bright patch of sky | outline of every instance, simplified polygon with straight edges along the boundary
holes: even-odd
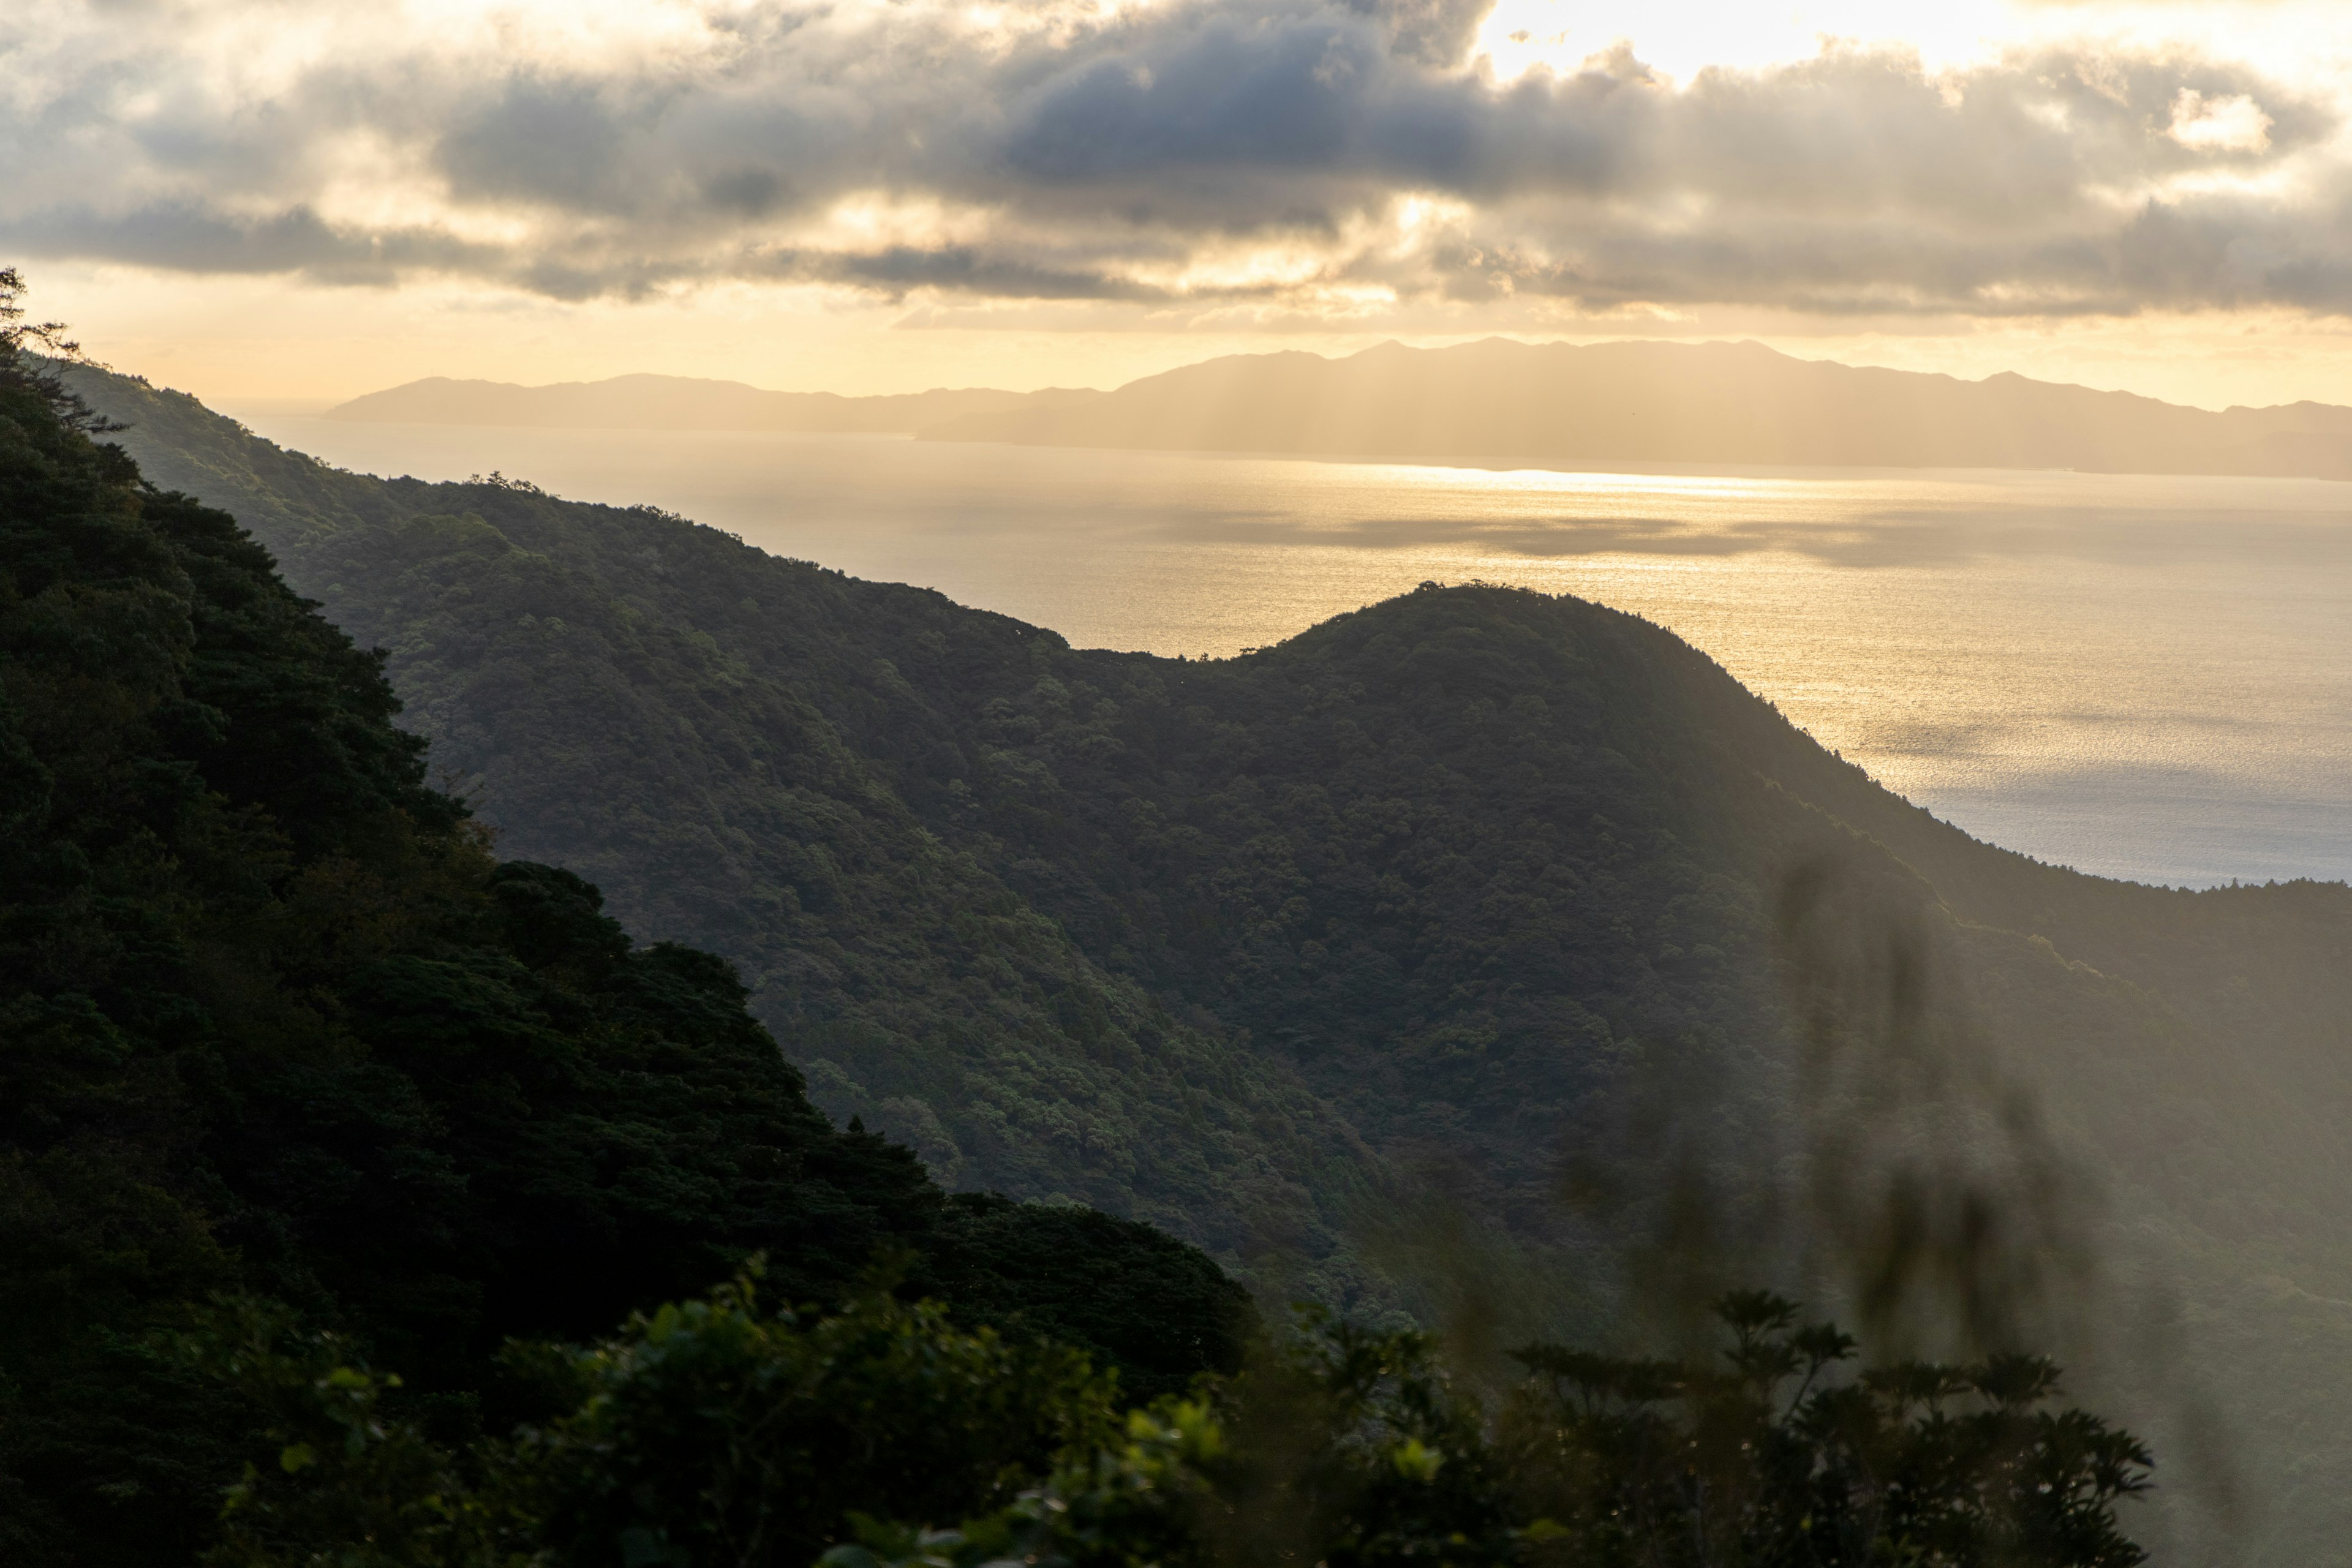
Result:
[[[1538,64],[1564,71],[1622,39],[1641,58],[1679,82],[1711,66],[1750,69],[1811,58],[1828,42],[1901,47],[1915,52],[1930,71],[1981,62],[2003,51],[2087,40],[2139,50],[2186,47],[2233,57],[2275,76],[2308,86],[2340,84],[2352,59],[2352,6],[2305,0],[2238,0],[2223,4],[2173,0],[2147,4],[2060,1],[2021,5],[2001,0],[1941,0],[1926,4],[1885,0],[1812,0],[1795,5],[1717,0],[1612,0],[1598,5],[1562,0],[1500,0],[1479,30],[1478,45],[1507,79]]]

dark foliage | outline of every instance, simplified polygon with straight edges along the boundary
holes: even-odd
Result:
[[[152,1563],[192,1556],[240,1458],[250,1412],[161,1352],[152,1336],[215,1291],[251,1292],[404,1372],[411,1414],[453,1434],[511,1418],[516,1389],[491,1375],[490,1358],[509,1335],[595,1335],[635,1308],[703,1291],[760,1251],[789,1299],[835,1298],[882,1247],[911,1249],[909,1288],[933,1289],[1052,1328],[1156,1389],[1236,1361],[1244,1300],[1207,1258],[1130,1222],[946,1198],[904,1147],[834,1127],[811,1104],[725,962],[680,945],[636,946],[573,873],[495,858],[460,803],[426,786],[423,742],[398,730],[382,654],[362,652],[278,580],[271,557],[226,514],[147,485],[119,447],[94,444],[50,372],[0,338],[0,1553],[12,1563]],[[1171,1331],[1149,1345],[1135,1337],[1136,1291],[1151,1292]],[[1087,1297],[1069,1299],[1035,1269],[1063,1246]]]
[[[1207,1256],[1152,1228],[1075,1205],[1018,1204],[995,1194],[956,1194],[948,1200],[947,1217],[930,1235],[923,1276],[938,1282],[956,1320],[969,1326],[990,1325],[1014,1340],[1045,1340],[1083,1348],[1119,1371],[1122,1395],[1139,1402],[1183,1393],[1202,1370],[1237,1372],[1249,1310],[1243,1293]]]
[[[261,1454],[233,1498],[221,1563],[257,1568],[320,1562],[434,1568],[507,1563],[913,1568],[1227,1568],[1289,1563],[1376,1568],[1651,1564],[1692,1568],[2134,1568],[2145,1556],[2120,1531],[2116,1506],[2146,1489],[2150,1459],[2133,1437],[2081,1410],[2051,1410],[2056,1370],[2040,1358],[2004,1355],[1968,1368],[1901,1363],[1853,1372],[1853,1341],[1827,1324],[1794,1329],[1794,1306],[1760,1291],[1732,1295],[1718,1309],[1734,1342],[1719,1357],[1636,1362],[1539,1344],[1518,1352],[1529,1373],[1491,1408],[1448,1376],[1426,1335],[1370,1331],[1312,1312],[1235,1380],[1120,1415],[1109,1384],[1064,1351],[957,1331],[940,1312],[868,1292],[824,1317],[760,1311],[749,1283],[643,1318],[589,1352],[536,1351],[577,1405],[544,1426],[454,1450],[383,1415],[384,1380],[255,1313],[229,1314],[190,1347],[271,1414]]]
[[[2010,1353],[1962,1367],[1898,1363],[1851,1373],[1856,1342],[1827,1323],[1797,1327],[1795,1304],[1763,1291],[1725,1296],[1717,1313],[1734,1339],[1718,1361],[1630,1361],[1538,1343],[1513,1352],[1530,1375],[1504,1410],[1498,1445],[1518,1503],[1553,1523],[1536,1557],[1570,1565],[1697,1564],[2065,1563],[2131,1568],[2147,1557],[2119,1529],[2116,1504],[2147,1490],[2152,1458],[2136,1439],[2084,1411],[2041,1408],[2058,1390],[2057,1368],[2042,1358]]]

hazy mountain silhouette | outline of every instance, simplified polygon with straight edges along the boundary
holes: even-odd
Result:
[[[2095,471],[2352,478],[2352,408],[2310,403],[2218,413],[2003,373],[1981,381],[1796,359],[1753,342],[1686,344],[1649,342],[1534,345],[1496,339],[1429,351],[1390,343],[1337,361],[1301,352],[1221,358],[1134,382],[1105,395],[964,414],[922,430],[923,438],[1094,447],[1226,450],[1562,465],[1622,462],[2077,468]]]
[[[919,433],[924,439],[1081,447],[1246,451],[1558,466],[1610,462],[2051,468],[2121,472],[2352,478],[2352,408],[2312,403],[2214,412],[2002,373],[1981,381],[1796,359],[1753,342],[1545,344],[1496,339],[1427,351],[1391,342],[1339,361],[1302,352],[1223,357],[1139,380],[1112,391],[958,389],[872,397],[770,391],[730,381],[645,374],[537,386],[435,376],[362,396],[329,410],[325,417],[354,422],[600,428]]]
[[[859,432],[903,432],[974,414],[1041,409],[1100,395],[1056,388],[1026,394],[982,389],[928,391],[920,394],[867,397],[769,391],[737,382],[640,374],[593,382],[530,386],[495,382],[432,377],[362,396],[329,410],[324,417],[344,421],[569,427]]]

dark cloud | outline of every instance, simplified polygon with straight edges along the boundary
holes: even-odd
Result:
[[[1002,259],[971,247],[893,247],[873,252],[802,253],[778,258],[779,270],[795,278],[850,283],[899,296],[919,288],[1004,298],[1037,300],[1100,300],[1163,303],[1174,298],[1168,290],[1099,273]]]
[[[603,62],[494,59],[429,48],[327,58],[266,93],[228,94],[173,47],[173,11],[107,43],[0,56],[0,69],[44,73],[0,103],[0,241],[21,253],[380,282],[419,271],[455,272],[571,299],[728,278],[786,278],[899,294],[1167,302],[1284,295],[1310,310],[1315,289],[1353,285],[1469,301],[1523,292],[1599,304],[1743,302],[1832,310],[2044,314],[2260,304],[2352,311],[2352,228],[2327,107],[2227,60],[2089,50],[2034,54],[1935,76],[1898,53],[1836,49],[1798,65],[1663,83],[1622,47],[1576,71],[1496,84],[1465,58],[1487,0],[1180,0],[1074,21],[1038,4],[1004,37],[977,37],[950,14],[909,3],[866,15],[786,3],[712,13],[704,47]],[[388,168],[419,215],[385,226],[352,189]],[[1396,221],[1405,197],[1433,198],[1444,211],[1416,229]],[[885,216],[861,231],[828,217],[852,197]],[[1282,248],[1287,269],[1234,265],[1252,247]]]
[[[218,273],[300,273],[320,280],[359,284],[390,284],[405,273],[423,271],[478,272],[497,268],[506,258],[499,249],[465,243],[436,228],[351,231],[332,228],[307,207],[296,206],[253,219],[231,216],[194,204],[164,200],[110,217],[80,205],[0,218],[0,246],[36,257],[77,257],[163,268]]]
[[[754,166],[742,166],[711,175],[702,181],[701,190],[704,199],[715,207],[751,218],[767,217],[791,205],[792,188],[776,171]]]
[[[626,178],[630,142],[656,128],[657,114],[617,112],[597,83],[519,76],[502,83],[488,103],[465,117],[434,149],[434,163],[461,202],[520,198],[573,210],[629,211],[640,197]],[[753,169],[735,172],[734,178],[768,172]]]

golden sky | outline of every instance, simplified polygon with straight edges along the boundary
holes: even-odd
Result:
[[[26,268],[42,313],[68,318],[100,358],[221,402],[325,402],[431,374],[537,383],[649,370],[861,394],[946,385],[1105,384],[1222,353],[1475,338],[1754,337],[1795,353],[1976,376],[2007,369],[2207,405],[2352,399],[2352,6],[2291,4],[1561,4],[1557,0],[18,0],[0,22],[0,258]]]

